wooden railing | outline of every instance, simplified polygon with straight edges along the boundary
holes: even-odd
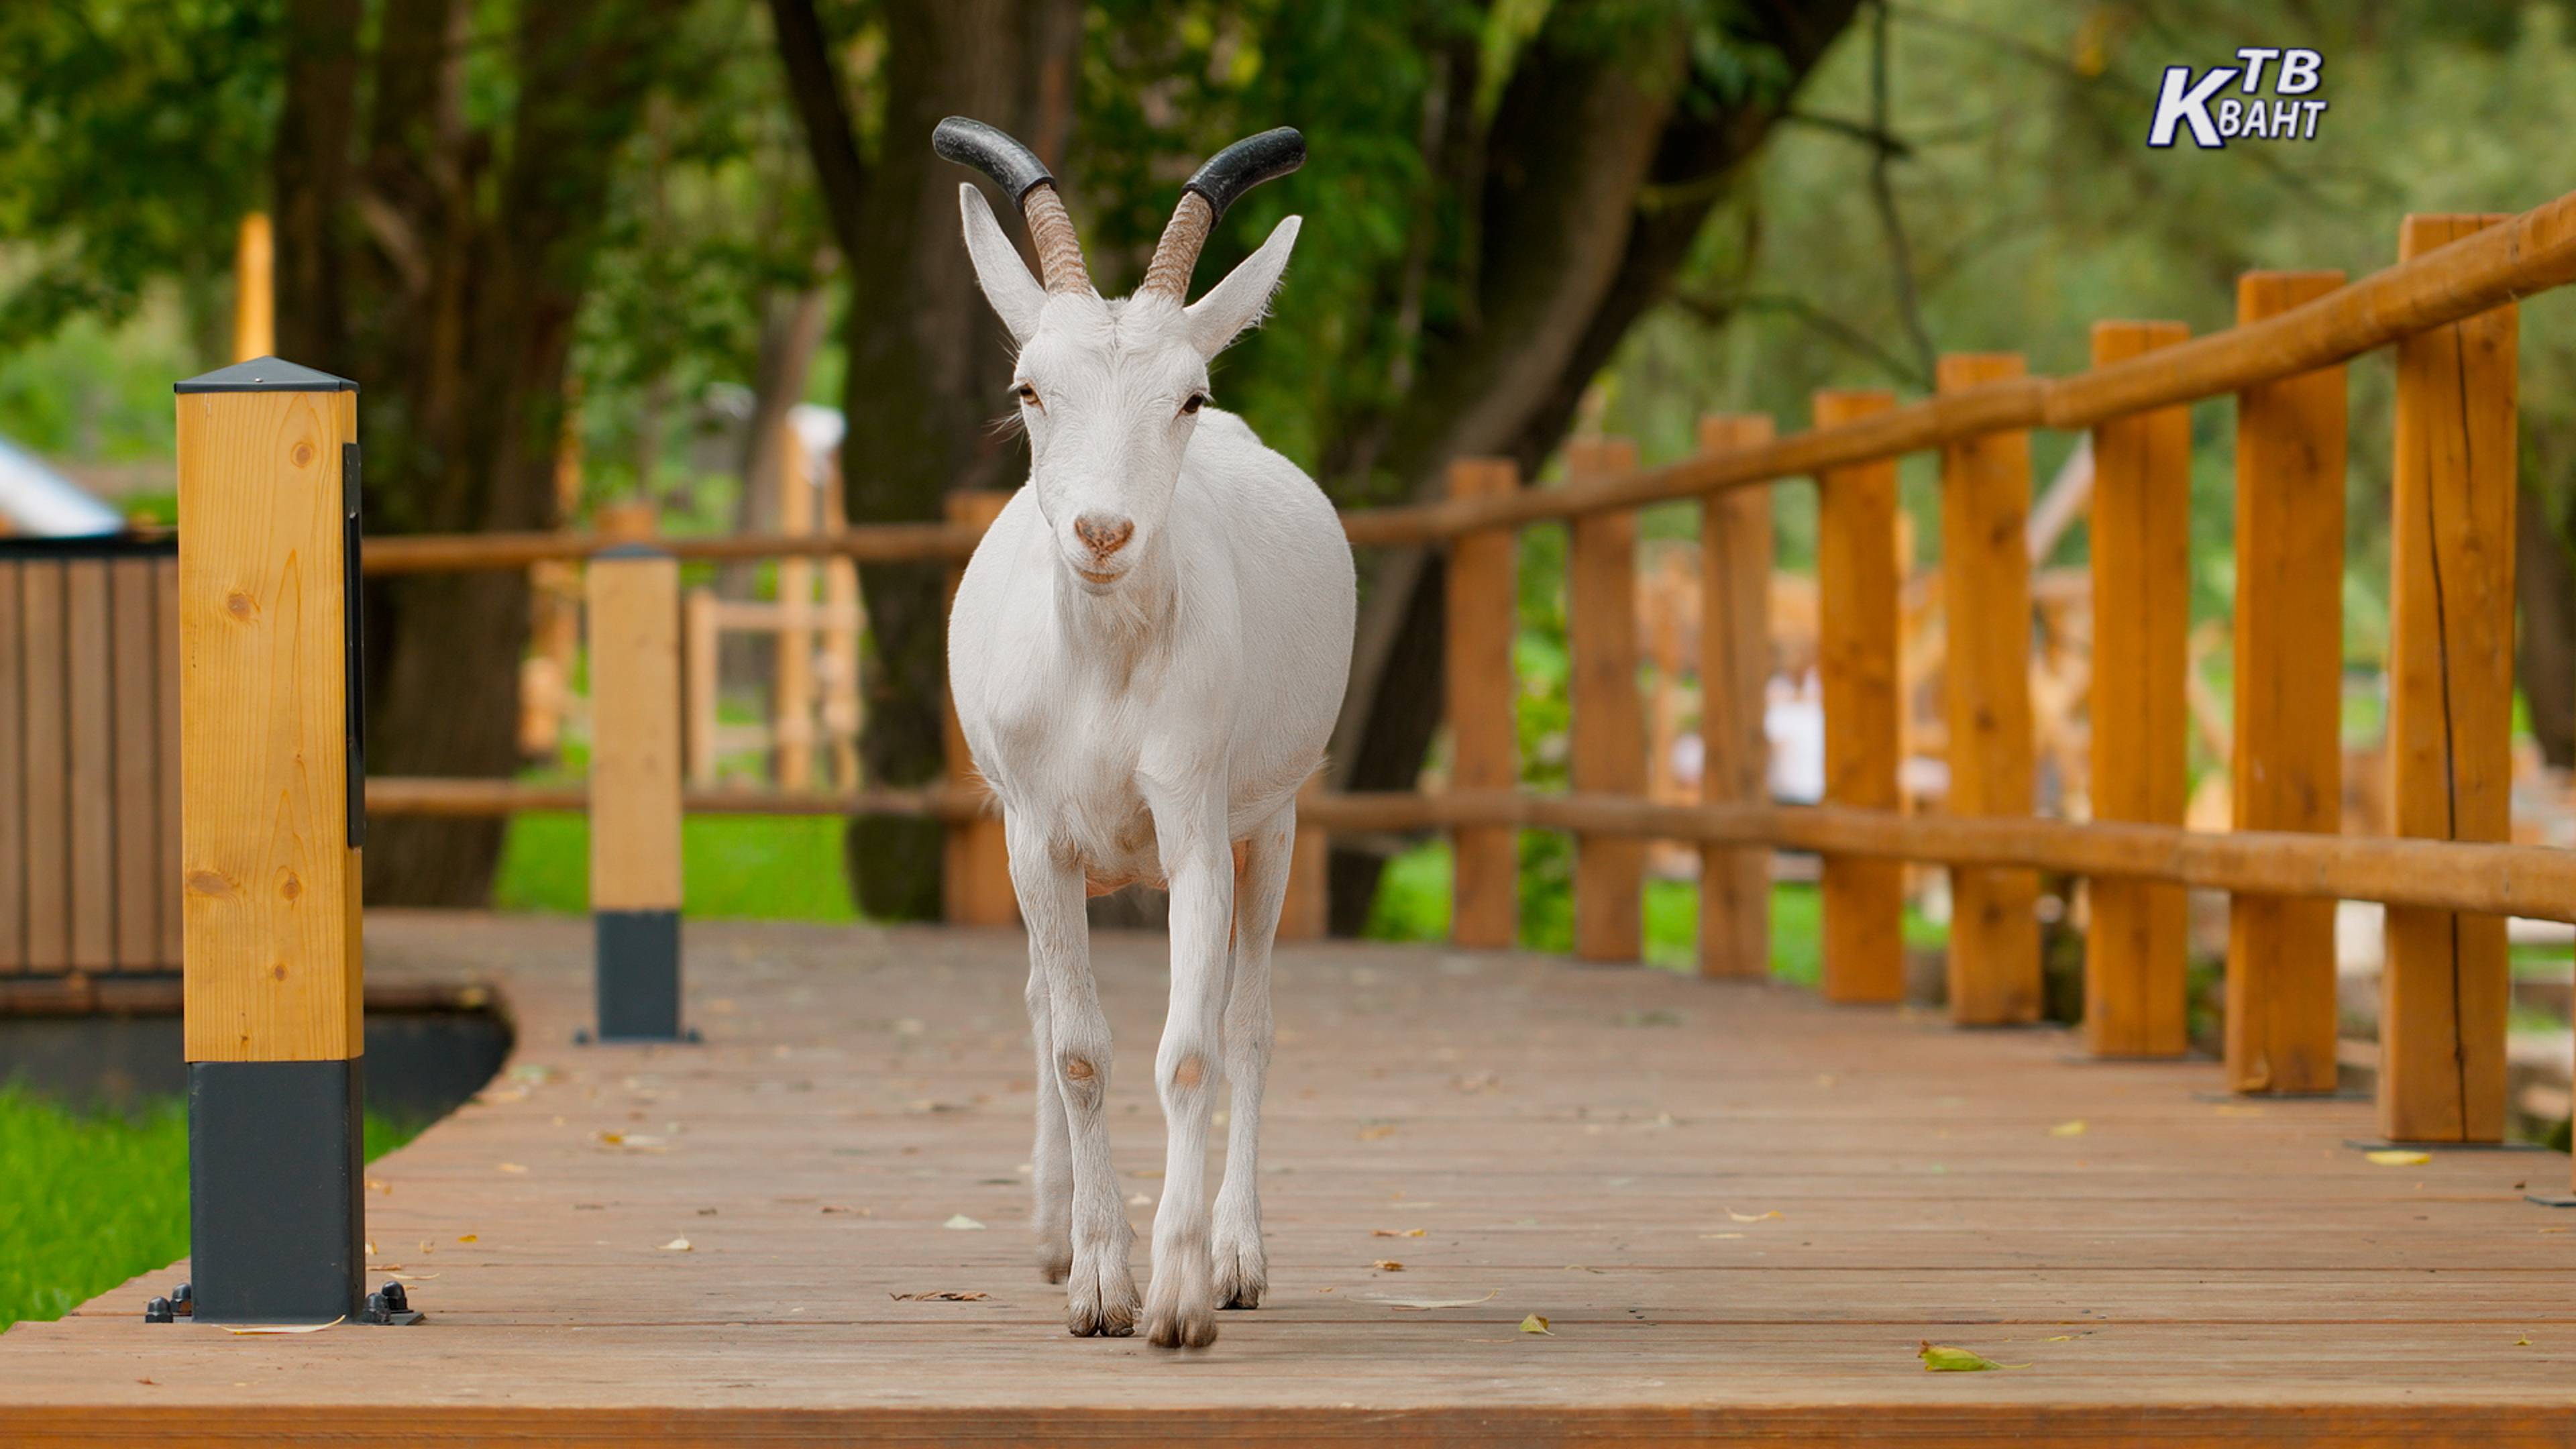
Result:
[[[1517,934],[1517,830],[1555,828],[1575,834],[1575,951],[1586,960],[1635,960],[1645,841],[1687,841],[1703,851],[1700,968],[1714,976],[1767,970],[1768,851],[1822,855],[1823,991],[1833,1002],[1892,1002],[1902,997],[1902,861],[1951,868],[1950,1013],[1963,1026],[2032,1022],[2041,1010],[2034,872],[2091,879],[2087,1042],[2106,1057],[2185,1053],[2184,888],[2232,892],[2225,1071],[2240,1092],[2331,1091],[2337,1055],[2332,900],[2376,900],[2391,906],[2380,1093],[2383,1129],[2397,1140],[2497,1142],[2505,1129],[2506,915],[2576,921],[2576,852],[2508,844],[2517,298],[2576,280],[2576,195],[2514,217],[2409,217],[2397,265],[2349,286],[2333,273],[2251,273],[2239,288],[2239,326],[2193,340],[2178,323],[2101,323],[2090,372],[2047,379],[2004,354],[1944,358],[1936,396],[1903,406],[1884,392],[1819,393],[1811,429],[1775,438],[1764,417],[1710,418],[1692,457],[1648,468],[1615,439],[1574,444],[1562,487],[1524,488],[1504,461],[1459,459],[1442,500],[1344,515],[1354,545],[1448,549],[1450,789],[1440,794],[1310,794],[1286,935],[1321,931],[1320,838],[1326,832],[1448,830],[1455,844],[1454,938],[1464,946],[1508,946]],[[2338,826],[2346,360],[2385,345],[2398,350],[2390,669],[2395,838],[2346,838]],[[2032,814],[2030,560],[2022,544],[2032,428],[2090,430],[2095,456],[2092,822]],[[2237,407],[2235,830],[2183,829],[2190,402],[2233,394]],[[1636,509],[1702,501],[1704,804],[1682,808],[1643,800],[1634,613]],[[1763,582],[1770,568],[1766,484],[1803,479],[1817,484],[1826,801],[1810,808],[1770,804],[1762,789]],[[1932,450],[1941,455],[1950,805],[1941,817],[1899,812],[1896,458]],[[1511,646],[1516,528],[1568,524],[1573,789],[1547,797],[1518,789]],[[949,820],[951,919],[968,924],[1012,919],[999,827],[980,813],[953,728],[951,781],[935,791],[838,794],[689,791],[689,808],[902,813]],[[961,495],[943,524],[860,525],[833,536],[661,540],[681,560],[811,556],[962,563],[1000,499]],[[371,539],[368,573],[519,567],[594,551],[578,534]],[[372,781],[377,813],[457,814],[579,804],[579,794],[496,782]]]

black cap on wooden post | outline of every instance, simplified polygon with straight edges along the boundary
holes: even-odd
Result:
[[[345,379],[264,357],[177,384],[179,513],[178,622],[181,653],[181,756],[185,1043],[189,1066],[194,1318],[218,1323],[322,1323],[363,1313],[362,1007],[359,917],[363,815],[358,742],[356,385]]]

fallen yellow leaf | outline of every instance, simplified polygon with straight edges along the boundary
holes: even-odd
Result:
[[[2515,1346],[2533,1346],[2532,1342],[2529,1338],[2526,1331],[2516,1342]]]
[[[1957,1347],[1932,1345],[1927,1341],[1919,1341],[1918,1354],[1927,1372],[1970,1372],[2025,1368],[2030,1364],[2001,1364],[1971,1350]]]
[[[941,1226],[953,1230],[984,1230],[987,1225],[961,1213],[954,1215]]]
[[[2428,1164],[2431,1160],[2429,1152],[2389,1149],[2367,1152],[2366,1159],[2375,1166],[2414,1166]]]
[[[661,1246],[661,1251],[667,1251],[686,1252],[693,1251],[692,1245],[686,1237],[678,1237]]]
[[[1481,1298],[1445,1299],[1396,1298],[1371,1295],[1357,1295],[1360,1300],[1399,1309],[1424,1310],[1455,1308],[1480,1305],[1498,1296],[1500,1290],[1492,1290]]]
[[[1533,1313],[1525,1317],[1519,1326],[1521,1332],[1527,1334],[1539,1334],[1553,1336],[1549,1318]]]
[[[457,1240],[460,1244],[471,1244],[479,1241],[479,1234],[468,1233],[460,1236]]]
[[[2083,1135],[2087,1129],[2087,1123],[2079,1118],[2058,1124],[2048,1129],[2050,1136],[2063,1138]]]
[[[1775,1209],[1755,1214],[1740,1214],[1730,1208],[1725,1210],[1731,1220],[1740,1223],[1749,1223],[1772,1219],[1784,1219],[1784,1212]]]
[[[499,1171],[508,1174],[525,1174],[530,1170],[522,1164],[507,1162],[502,1162],[497,1165]]]
[[[1704,1233],[1699,1235],[1700,1239],[1717,1240],[1742,1239],[1746,1235],[1740,1232],[1722,1232],[1720,1233]]]
[[[241,1336],[284,1335],[298,1335],[320,1332],[345,1321],[345,1315],[325,1323],[300,1325],[264,1324],[238,1326],[224,1325],[228,1333]]]
[[[1379,1237],[1413,1237],[1417,1238],[1425,1236],[1427,1229],[1421,1228],[1404,1230],[1378,1229],[1372,1230],[1372,1236]]]
[[[1395,1260],[1375,1260],[1374,1267],[1378,1270],[1384,1272],[1399,1272],[1405,1268],[1402,1262]]]

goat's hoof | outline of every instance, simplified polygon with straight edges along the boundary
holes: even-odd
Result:
[[[1266,1265],[1262,1251],[1257,1244],[1247,1248],[1230,1249],[1220,1246],[1215,1253],[1214,1274],[1214,1299],[1218,1307],[1224,1309],[1257,1309],[1266,1291]]]
[[[1204,1348],[1216,1341],[1217,1329],[1213,1307],[1203,1301],[1185,1308],[1177,1304],[1158,1303],[1147,1312],[1147,1336],[1154,1346],[1168,1348]]]
[[[1133,1335],[1140,1302],[1131,1276],[1123,1263],[1087,1266],[1077,1261],[1071,1274],[1067,1311],[1067,1331],[1075,1337],[1124,1337]]]
[[[1035,1256],[1043,1281],[1050,1284],[1062,1284],[1069,1280],[1073,1264],[1073,1255],[1069,1244],[1040,1241]]]

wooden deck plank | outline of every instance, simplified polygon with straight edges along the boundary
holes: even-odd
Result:
[[[1017,1442],[1547,1443],[1844,1442],[1864,1432],[1920,1443],[2277,1442],[2340,1436],[2411,1444],[2565,1442],[2576,1413],[2576,1219],[2523,1203],[2517,1183],[2555,1184],[2560,1158],[2473,1151],[2381,1168],[2342,1145],[2372,1125],[2361,1101],[2202,1101],[2223,1076],[2210,1061],[2075,1063],[2071,1032],[1953,1033],[1928,1011],[1839,1011],[1784,986],[1590,970],[1540,956],[1333,944],[1284,949],[1263,1178],[1274,1290],[1259,1312],[1224,1314],[1215,1348],[1179,1358],[1138,1341],[1065,1338],[1059,1289],[1037,1282],[1022,1232],[1029,1095],[1016,933],[700,925],[688,941],[696,1047],[572,1047],[589,998],[582,923],[378,914],[368,924],[377,978],[488,979],[523,1032],[510,1075],[370,1172],[371,1278],[407,1274],[428,1324],[269,1339],[139,1323],[139,1303],[185,1270],[154,1272],[59,1323],[21,1325],[0,1339],[0,1416],[16,1443],[109,1445],[153,1439],[273,1443],[345,1434],[355,1412],[419,1443]],[[1104,936],[1095,947],[1103,1004],[1130,1059],[1147,1056],[1164,1008],[1160,941]],[[1132,1215],[1150,1216],[1162,1135],[1149,1081],[1113,1087],[1110,1140]],[[1925,1375],[1912,1352],[1927,1337],[2031,1368],[1977,1375]],[[986,1292],[969,1303],[895,1301],[892,1292]],[[1481,1299],[1426,1312],[1371,1298]]]

